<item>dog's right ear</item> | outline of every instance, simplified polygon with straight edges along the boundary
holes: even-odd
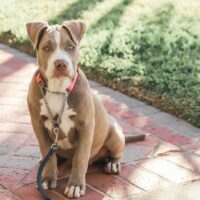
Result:
[[[26,26],[27,32],[30,39],[35,49],[36,48],[37,48],[42,37],[44,32],[44,30],[46,30],[48,26],[48,23],[46,22],[29,22],[31,23],[27,23]]]

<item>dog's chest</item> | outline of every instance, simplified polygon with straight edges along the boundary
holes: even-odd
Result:
[[[61,131],[62,129],[62,133],[64,133],[65,139],[65,141],[68,136],[68,134],[71,128],[73,128],[75,124],[74,123],[71,119],[70,117],[76,115],[76,112],[72,111],[74,110],[70,108],[66,100],[64,110],[62,116],[60,126]],[[62,109],[64,98],[62,95],[57,95],[49,93],[46,94],[46,99],[50,109],[53,116],[53,117],[58,116],[59,116],[62,111]],[[40,114],[41,116],[45,116],[44,126],[48,129],[51,134],[50,136],[53,140],[54,135],[53,137],[52,133],[53,127],[50,117],[51,119],[51,117],[47,109],[44,99],[41,99],[40,102],[41,106],[41,110]],[[62,142],[64,141],[62,136]],[[59,137],[58,139],[60,139]]]

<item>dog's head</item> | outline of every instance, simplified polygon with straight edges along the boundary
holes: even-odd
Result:
[[[61,25],[56,25],[50,26],[45,22],[31,22],[26,25],[28,35],[33,45],[36,50],[38,62],[40,69],[44,76],[48,79],[54,78],[63,79],[68,78],[73,79],[76,71],[79,57],[79,45],[86,27],[84,23],[80,21],[66,21]]]

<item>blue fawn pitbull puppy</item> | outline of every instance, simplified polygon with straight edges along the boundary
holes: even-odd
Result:
[[[56,188],[57,174],[57,155],[67,159],[72,162],[72,171],[65,189],[64,194],[69,198],[78,198],[85,194],[86,186],[85,178],[88,165],[97,160],[109,158],[105,166],[106,173],[119,173],[121,169],[120,162],[125,146],[125,138],[121,128],[113,117],[108,114],[100,101],[90,88],[88,81],[84,73],[78,66],[80,43],[86,27],[84,23],[79,21],[66,21],[61,25],[56,25],[50,26],[45,22],[32,22],[27,24],[27,33],[36,51],[39,68],[33,77],[29,87],[28,98],[28,106],[34,131],[38,140],[42,157],[45,157],[56,137],[51,119],[51,117],[57,118],[63,105],[63,96],[59,94],[67,94],[63,111],[62,118],[60,119],[59,130],[57,141],[59,148],[56,155],[54,154],[47,163],[44,169],[42,177],[44,189],[52,189]],[[36,79],[38,73],[42,78],[46,85],[43,97]],[[52,115],[50,115],[46,104],[47,103]],[[47,102],[45,103],[44,96]]]

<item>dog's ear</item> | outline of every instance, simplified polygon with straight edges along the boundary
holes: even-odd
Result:
[[[26,26],[27,32],[30,39],[35,49],[36,48],[37,48],[42,37],[44,32],[48,26],[48,23],[46,22],[29,22],[31,23],[27,23]]]
[[[69,20],[71,21],[66,21],[63,23],[63,27],[68,31],[72,40],[77,44],[80,42],[85,31],[86,25],[84,22],[75,20]]]

